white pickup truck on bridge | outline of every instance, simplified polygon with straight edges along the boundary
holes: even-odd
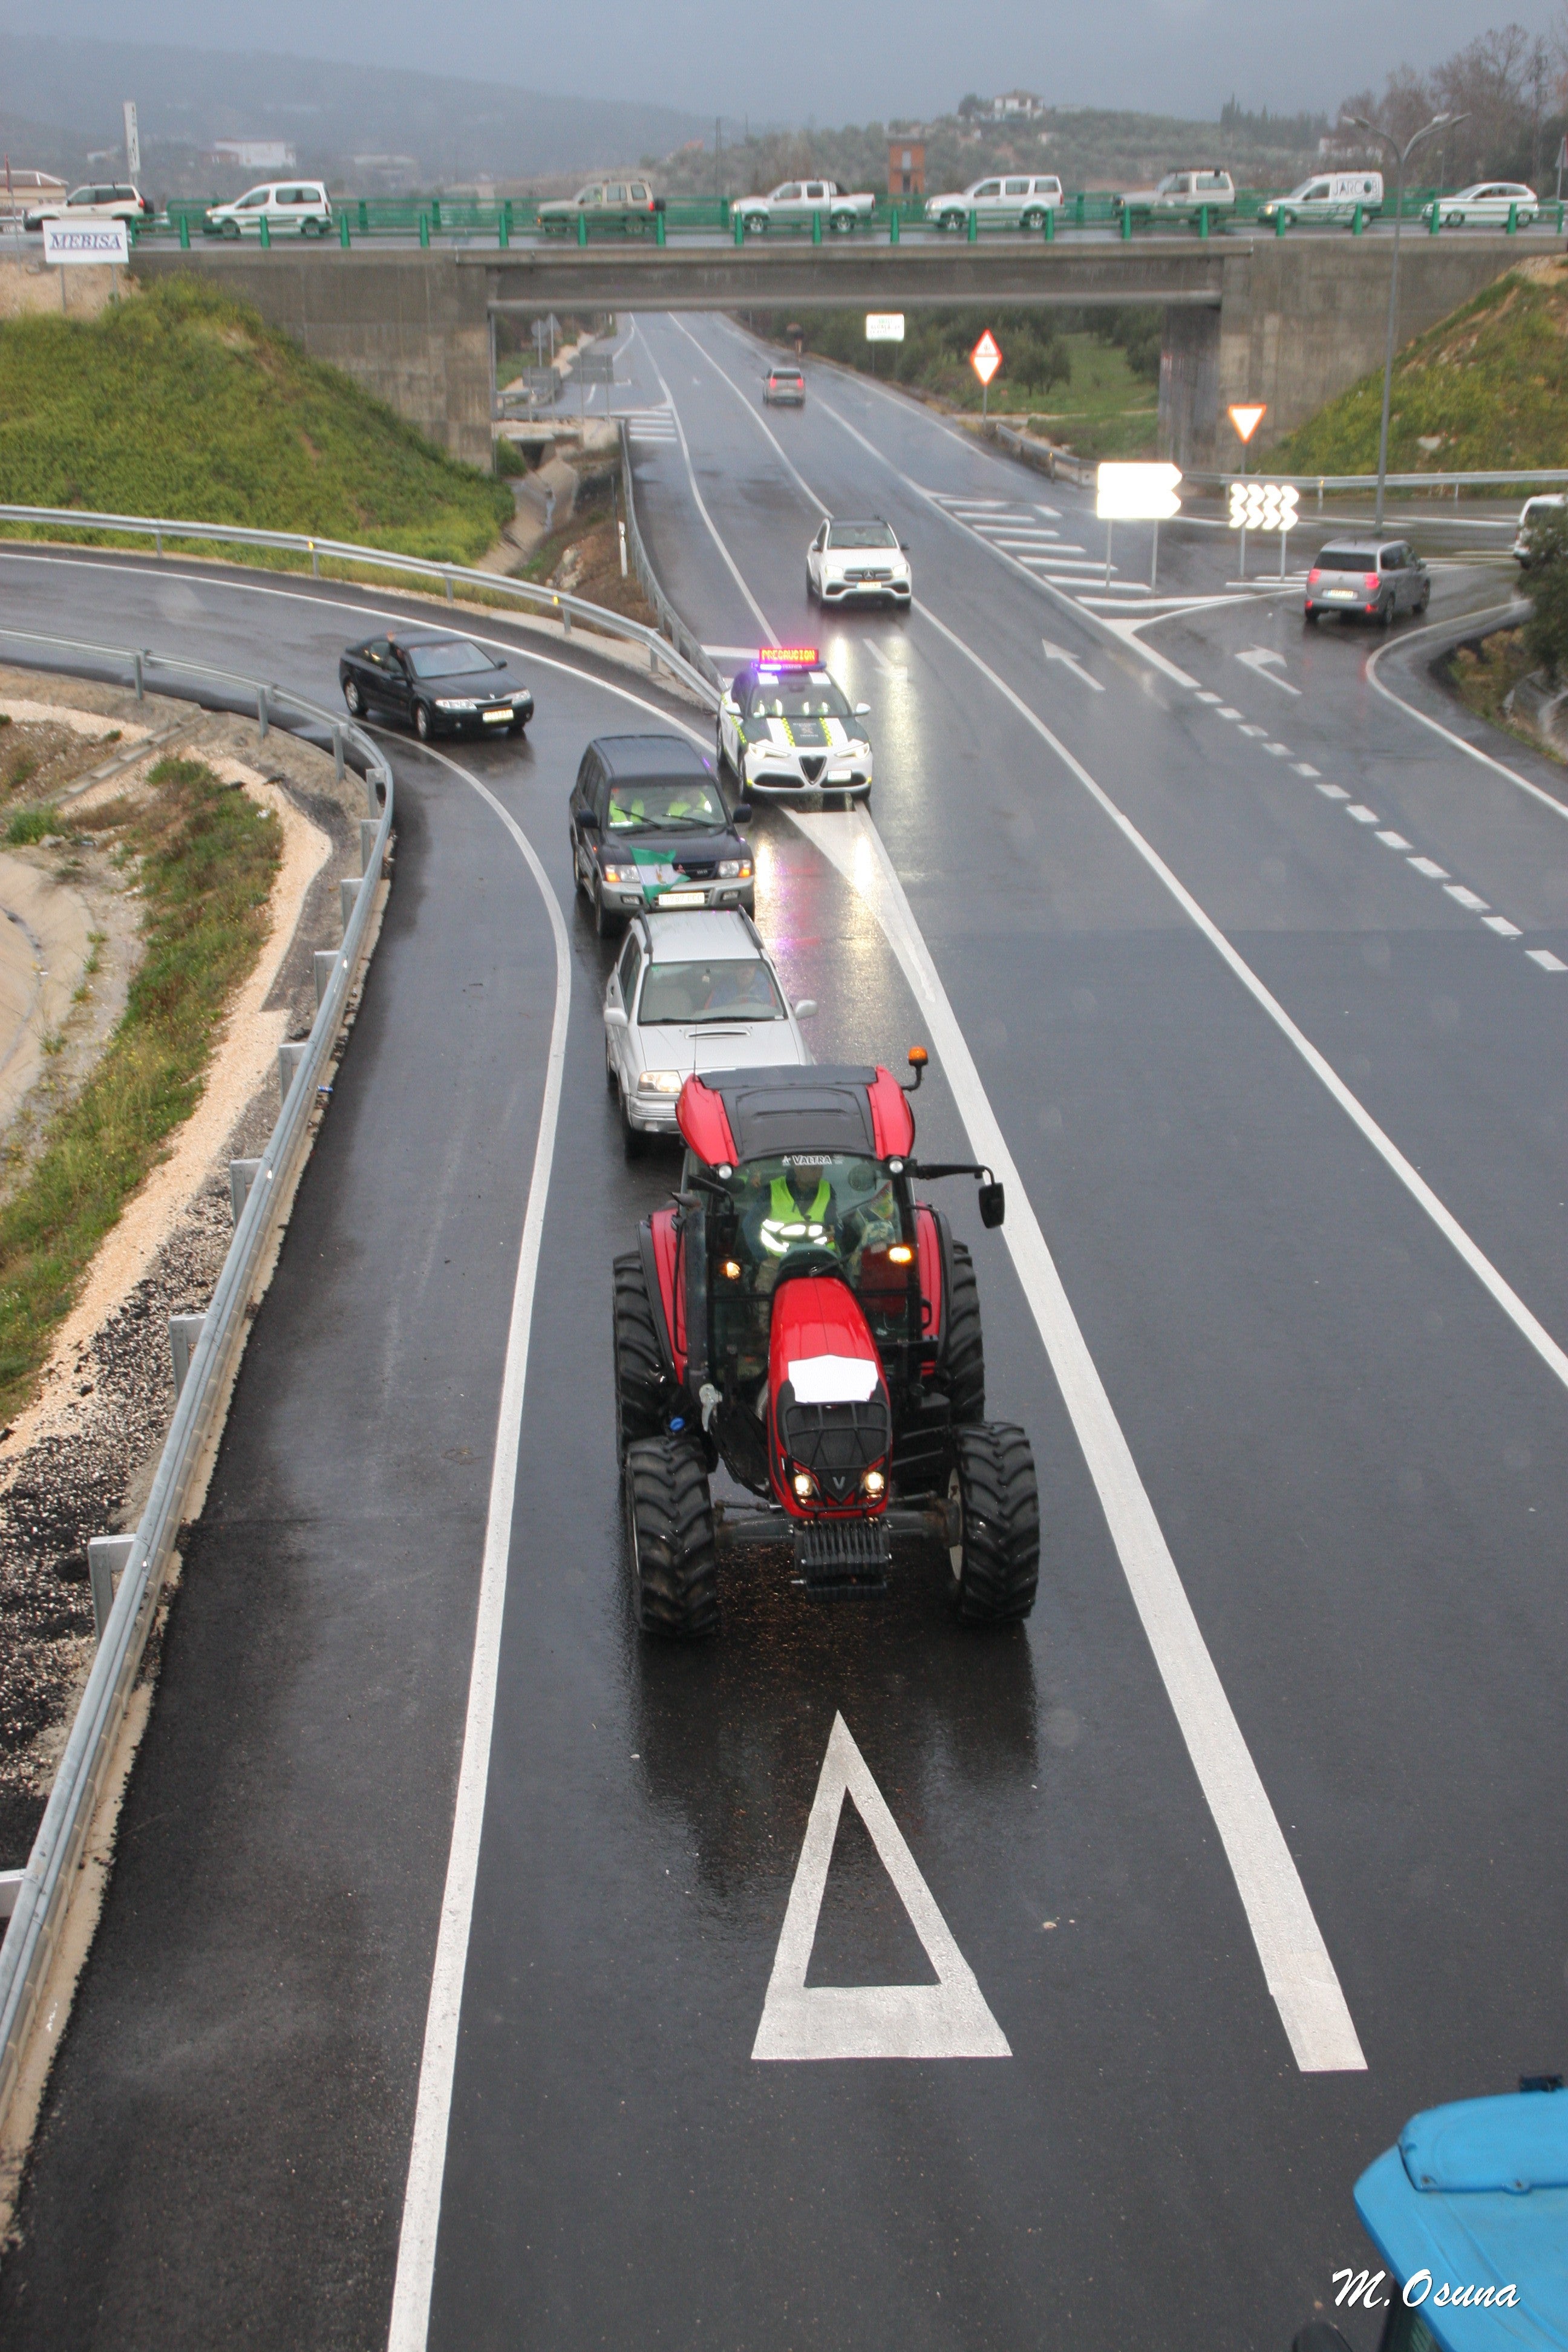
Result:
[[[870,222],[876,201],[874,194],[843,193],[832,180],[817,179],[785,182],[765,195],[748,195],[733,200],[731,216],[742,223],[745,234],[763,233],[772,226],[809,226],[814,215],[821,216],[833,232],[847,233]]]

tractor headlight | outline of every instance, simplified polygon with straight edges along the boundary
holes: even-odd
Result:
[[[860,1484],[863,1492],[870,1500],[880,1500],[886,1489],[886,1477],[884,1472],[878,1468],[870,1468],[863,1474]]]
[[[652,1070],[640,1073],[637,1083],[637,1091],[668,1095],[679,1094],[683,1082],[682,1074],[675,1070]]]
[[[817,1481],[813,1474],[806,1470],[797,1468],[793,1473],[791,1482],[793,1490],[797,1499],[804,1502],[816,1498],[818,1492]]]

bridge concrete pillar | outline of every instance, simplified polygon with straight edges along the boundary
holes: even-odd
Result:
[[[1220,309],[1169,306],[1165,309],[1159,389],[1159,431],[1161,454],[1185,470],[1214,467],[1219,413],[1219,373],[1221,318]]]

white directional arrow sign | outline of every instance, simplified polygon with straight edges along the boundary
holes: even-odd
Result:
[[[1105,690],[1103,685],[1083,668],[1078,657],[1069,651],[1042,637],[1042,647],[1047,661],[1063,665],[1077,677],[1093,691],[1101,692]]]
[[[795,2061],[865,2059],[1005,2058],[1012,2053],[841,1716],[836,1715],[795,1878],[753,2049],[752,2060]],[[939,1979],[934,1985],[807,1987],[805,1980],[845,1794],[851,1798]]]
[[[1301,690],[1289,683],[1284,677],[1274,675],[1275,667],[1283,667],[1285,656],[1275,649],[1254,647],[1236,654],[1237,660],[1289,694],[1299,697]]]
[[[1183,478],[1179,467],[1168,463],[1105,463],[1098,465],[1096,481],[1096,512],[1098,519],[1161,520],[1173,517],[1180,511],[1181,502],[1175,489]]]

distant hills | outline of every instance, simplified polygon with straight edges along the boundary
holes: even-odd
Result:
[[[380,175],[412,187],[489,179],[515,183],[634,163],[645,153],[665,154],[712,128],[701,119],[668,107],[552,95],[493,80],[466,80],[361,63],[352,69],[310,59],[0,31],[0,139],[14,165],[52,170],[74,181],[94,169],[121,169],[122,101],[137,101],[145,181],[155,194],[225,193],[237,173],[202,161],[215,140],[281,141],[294,148],[299,170],[368,185]],[[383,165],[355,164],[355,157],[388,158]]]

